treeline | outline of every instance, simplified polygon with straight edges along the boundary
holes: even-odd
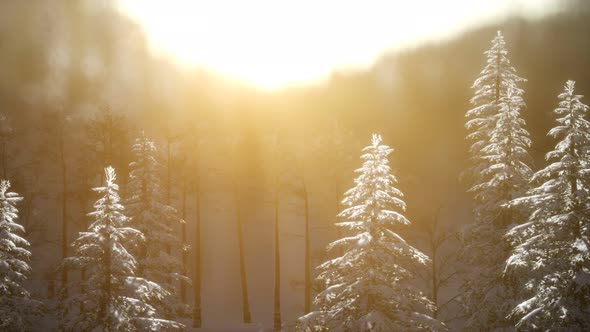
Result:
[[[310,138],[330,130],[336,119],[358,141],[375,130],[395,142],[400,153],[397,166],[404,175],[402,182],[414,211],[422,221],[430,218],[437,208],[428,203],[434,199],[440,201],[464,190],[455,177],[465,166],[467,148],[461,124],[464,110],[469,108],[467,87],[481,64],[477,56],[497,26],[470,32],[452,40],[385,55],[371,70],[349,74],[335,74],[325,84],[301,89],[291,89],[275,94],[265,94],[219,80],[201,70],[180,70],[165,59],[153,58],[140,29],[118,13],[112,4],[94,5],[89,0],[68,5],[37,1],[26,3],[6,3],[0,33],[4,41],[0,64],[5,74],[1,76],[0,108],[10,114],[16,127],[24,128],[39,117],[39,111],[60,108],[84,118],[106,105],[116,112],[123,112],[136,121],[143,121],[136,128],[153,127],[157,118],[172,114],[179,117],[204,118],[216,123],[230,124],[255,136],[261,136],[282,125],[295,124]],[[566,1],[561,14],[532,21],[514,18],[504,23],[502,29],[510,41],[513,61],[528,80],[526,84],[528,112],[524,115],[531,128],[532,138],[537,142],[532,153],[536,162],[543,162],[543,152],[552,144],[545,135],[552,121],[546,107],[552,104],[551,93],[560,87],[558,83],[569,79],[565,73],[579,72],[578,87],[584,91],[590,83],[586,81],[590,51],[585,41],[589,31],[587,5],[582,1]],[[427,200],[425,193],[412,190],[428,183],[436,188]],[[71,60],[68,66],[56,66],[65,61],[55,53]],[[557,50],[562,52],[546,52],[547,45]],[[50,72],[61,80],[50,80]],[[76,36],[66,32],[70,30],[77,31]],[[100,28],[108,21],[110,28]],[[435,157],[436,164],[428,161]]]
[[[237,234],[243,322],[251,322],[241,208],[253,200],[243,198],[266,187],[273,211],[274,293],[274,331],[285,327],[281,313],[281,201],[289,189],[303,202],[304,312],[296,328],[307,332],[340,329],[380,331],[397,330],[446,330],[457,318],[465,321],[464,328],[480,330],[508,329],[527,330],[541,328],[582,330],[589,326],[590,297],[590,204],[590,123],[587,119],[589,108],[575,90],[575,81],[567,80],[554,111],[556,124],[547,134],[555,139],[555,147],[546,154],[549,164],[534,173],[530,151],[532,141],[522,114],[526,106],[522,79],[511,64],[504,36],[498,31],[486,56],[486,65],[472,85],[471,109],[466,112],[470,161],[462,176],[471,184],[473,221],[457,235],[462,242],[451,262],[456,271],[444,276],[436,250],[448,237],[430,233],[432,260],[403,239],[403,226],[411,223],[405,216],[406,204],[389,165],[388,156],[392,151],[377,134],[362,152],[363,163],[351,189],[337,199],[339,212],[335,226],[346,228],[328,248],[333,256],[312,273],[311,237],[307,167],[309,147],[302,138],[291,142],[283,132],[264,138],[266,149],[258,153],[268,153],[272,162],[264,167],[268,184],[260,186],[258,181],[242,181],[250,168],[241,165],[237,147],[244,142],[244,136],[228,135],[221,146],[202,130],[175,131],[165,125],[162,138],[165,153],[158,155],[156,144],[142,133],[128,149],[124,145],[114,148],[114,143],[128,142],[131,130],[123,128],[125,120],[106,109],[87,125],[85,150],[99,163],[119,163],[129,171],[122,190],[125,198],[120,204],[114,169],[108,166],[103,173],[85,173],[84,181],[98,177],[105,185],[94,190],[105,195],[94,203],[89,227],[74,242],[70,253],[70,234],[67,157],[68,119],[64,112],[46,113],[43,124],[52,124],[40,151],[55,156],[62,179],[61,263],[58,267],[61,285],[56,307],[62,330],[103,328],[109,330],[184,328],[173,319],[190,316],[185,287],[191,283],[187,267],[188,233],[180,214],[186,218],[186,201],[188,190],[195,190],[195,242],[193,327],[201,327],[201,210],[203,145],[209,144],[209,151],[218,151],[222,145],[226,154],[221,159],[228,174]],[[0,188],[4,265],[7,304],[26,307],[12,312],[6,328],[25,330],[31,326],[27,313],[39,313],[42,307],[21,285],[30,272],[28,242],[20,236],[26,230],[16,222],[18,195],[7,192],[10,184],[5,180]],[[328,162],[333,178],[323,178],[342,193],[341,177],[351,147],[342,143],[338,127],[321,145],[330,149],[334,158]],[[440,304],[436,295],[441,288],[454,282],[461,284],[457,295]],[[174,185],[181,190],[182,213],[171,206]],[[7,118],[3,117],[7,147],[14,146]],[[428,267],[430,272],[423,279],[428,283],[425,294],[417,280]],[[69,279],[70,270],[82,271],[76,280]],[[180,183],[174,183],[172,175],[178,171]],[[453,300],[461,309],[447,307]],[[174,235],[180,227],[182,242]],[[2,163],[12,162],[8,153]],[[322,284],[313,284],[314,275]],[[310,298],[317,293],[313,306]]]
[[[248,258],[248,243],[259,242],[276,253],[275,224],[282,223],[293,200],[300,225],[308,225],[313,237],[305,236],[305,227],[287,230],[310,241],[297,256],[310,258],[301,268],[301,280],[275,278],[275,261],[264,266],[280,284],[284,303],[286,284],[307,285],[296,290],[302,299],[296,315],[313,310],[311,298],[319,288],[313,285],[313,266],[327,258],[323,245],[345,233],[332,226],[345,189],[349,187],[361,142],[373,131],[379,131],[396,149],[396,168],[408,205],[408,216],[415,226],[399,231],[435,260],[423,277],[430,284],[427,295],[440,309],[431,316],[444,321],[460,322],[465,311],[442,306],[449,300],[458,306],[454,292],[455,270],[448,271],[448,243],[454,239],[452,225],[469,221],[471,208],[456,175],[466,168],[469,148],[464,137],[464,112],[470,108],[468,87],[483,63],[478,55],[487,45],[495,27],[472,32],[447,43],[425,47],[382,58],[370,72],[335,75],[324,85],[269,95],[223,83],[198,70],[181,75],[170,63],[151,57],[139,30],[106,5],[96,6],[84,1],[73,4],[2,2],[2,45],[0,102],[5,114],[0,127],[2,174],[22,196],[19,223],[27,229],[26,237],[33,245],[33,290],[39,297],[57,299],[63,282],[77,282],[82,273],[57,268],[61,259],[74,253],[70,245],[90,221],[86,216],[97,196],[89,188],[105,185],[103,168],[111,164],[117,171],[121,195],[127,198],[132,141],[143,133],[156,141],[160,155],[163,203],[175,206],[185,223],[173,230],[191,250],[171,250],[188,267],[180,270],[192,277],[194,283],[177,285],[181,299],[189,304],[198,288],[200,274],[195,272],[198,237],[207,237],[193,225],[211,223],[203,214],[214,209],[224,209],[230,216],[239,250],[244,256],[235,263],[240,274],[240,311],[242,322],[271,320],[273,316],[253,313],[251,302],[258,294],[247,288],[255,281],[246,273],[259,263]],[[514,19],[504,25],[512,62],[529,81],[523,83],[527,108],[522,115],[533,144],[528,151],[534,161],[528,167],[540,170],[546,152],[553,148],[555,139],[545,134],[555,125],[550,111],[557,103],[555,97],[569,78],[576,77],[576,91],[588,91],[590,48],[586,38],[590,29],[587,12],[580,10],[532,22]],[[488,277],[498,277],[513,244],[503,248]],[[501,324],[515,325],[502,318],[514,308],[515,302],[491,311]],[[273,300],[274,320],[285,321],[285,305]],[[260,241],[264,236],[252,235],[252,229],[272,229],[271,241]],[[207,205],[213,192],[226,201],[223,207]],[[497,239],[509,231],[505,224],[490,238]],[[104,22],[120,22],[111,29],[102,29]],[[482,317],[470,312],[470,325]],[[65,66],[63,55],[78,65]],[[279,230],[279,240],[292,235]],[[488,306],[471,306],[483,313]],[[78,35],[62,34],[72,28]],[[435,216],[441,208],[452,211]],[[443,239],[447,246],[437,253]],[[129,74],[129,81],[118,76]]]
[[[254,151],[249,148],[251,137],[222,128],[164,126],[156,131],[160,148],[142,132],[132,128],[128,119],[105,108],[90,119],[79,119],[63,111],[45,112],[36,126],[43,141],[38,141],[31,160],[15,168],[22,145],[8,117],[2,117],[4,131],[2,162],[9,177],[19,178],[28,198],[22,205],[21,223],[34,247],[47,255],[43,263],[32,265],[40,279],[35,283],[48,288],[43,294],[51,315],[57,311],[61,329],[73,330],[97,327],[128,329],[138,328],[137,324],[181,326],[168,320],[192,316],[194,327],[201,327],[202,255],[216,255],[209,251],[202,252],[201,213],[209,208],[200,201],[208,189],[212,170],[217,178],[213,190],[229,201],[238,248],[243,323],[253,322],[249,301],[247,269],[243,218],[257,209],[270,197],[274,209],[275,297],[274,319],[281,327],[281,240],[283,236],[281,202],[294,198],[304,203],[305,231],[305,277],[304,283],[305,305],[310,311],[313,277],[312,265],[318,258],[310,244],[311,233],[308,182],[309,160],[319,156],[330,169],[324,181],[340,191],[343,186],[345,169],[351,162],[348,157],[352,148],[344,143],[347,132],[337,127],[328,135],[322,137],[321,148],[312,149],[303,141],[290,140],[278,133],[262,138],[261,161],[270,157],[275,161],[264,166],[247,164]],[[137,303],[142,309],[129,309],[124,315],[136,323],[125,322],[113,315],[132,304],[121,304],[119,297],[131,296],[129,292],[144,304]],[[9,328],[26,330],[32,320],[20,320]],[[115,185],[115,167],[102,173],[100,165],[114,165],[120,174]],[[95,191],[107,195],[98,201],[90,189],[97,186]],[[134,280],[135,291],[124,287],[130,277]],[[110,248],[105,237],[122,242]],[[125,240],[127,232],[141,240]],[[194,225],[194,232],[188,232],[187,219]],[[100,282],[110,274],[114,283]],[[330,234],[333,228],[327,221],[324,226]],[[40,215],[29,211],[53,211]],[[189,251],[195,259],[189,262]],[[47,188],[59,188],[58,193]],[[119,191],[124,199],[119,203]],[[60,217],[57,221],[47,215]],[[180,206],[178,212],[172,205]],[[30,296],[26,293],[14,296]]]
[[[554,147],[546,153],[547,164],[534,173],[530,152],[532,141],[522,114],[526,106],[522,84],[527,80],[519,76],[510,61],[503,35],[498,31],[486,56],[486,65],[472,85],[474,94],[470,101],[473,106],[466,114],[467,140],[470,144],[470,167],[464,171],[464,176],[471,185],[469,190],[473,195],[473,221],[459,233],[461,245],[455,260],[457,273],[454,277],[461,285],[456,301],[461,305],[460,314],[465,321],[463,328],[468,331],[517,330],[563,330],[582,331],[590,326],[590,205],[590,123],[587,116],[590,109],[576,92],[574,81],[568,80],[558,98],[557,106],[554,110],[555,124],[547,134],[554,139]],[[434,297],[430,299],[413,287],[421,264],[437,267],[429,258],[406,242],[399,234],[400,226],[411,224],[403,214],[406,208],[402,192],[394,187],[398,180],[390,172],[387,157],[392,150],[381,142],[381,137],[375,134],[371,145],[363,149],[364,165],[357,171],[354,187],[346,192],[338,226],[348,229],[350,235],[332,242],[327,248],[344,247],[344,251],[318,266],[318,277],[325,285],[315,299],[316,310],[299,318],[298,330],[306,331],[351,330],[355,331],[424,330],[446,330],[453,318],[436,315],[441,309]],[[434,272],[431,276],[433,296],[440,280]]]

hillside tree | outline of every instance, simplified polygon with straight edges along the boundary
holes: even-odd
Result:
[[[510,253],[511,245],[504,239],[504,235],[512,223],[516,222],[521,218],[523,211],[505,207],[505,203],[521,196],[526,192],[532,171],[530,167],[531,159],[528,153],[531,143],[520,112],[526,107],[522,96],[524,92],[518,85],[523,79],[516,75],[515,69],[511,66],[503,36],[499,31],[492,42],[491,50],[486,51],[487,63],[480,76],[473,84],[475,94],[471,101],[475,108],[468,111],[466,127],[469,132],[467,138],[471,143],[470,151],[471,167],[466,174],[470,176],[471,184],[470,191],[474,194],[473,207],[474,221],[462,232],[463,248],[462,254],[468,268],[464,272],[463,294],[461,298],[467,318],[466,328],[477,330],[489,330],[512,326],[506,318],[519,296],[514,281],[505,279],[502,274],[503,266]],[[488,254],[494,252],[493,257]]]
[[[381,136],[374,134],[371,145],[364,148],[362,158],[365,162],[356,172],[355,186],[346,192],[342,202],[345,207],[339,214],[339,226],[348,229],[351,235],[335,241],[329,245],[328,249],[344,246],[344,254],[321,264],[318,268],[320,272],[318,278],[324,282],[326,288],[315,297],[316,310],[300,318],[298,328],[303,331],[349,330],[358,331],[411,331],[425,329],[444,329],[444,326],[431,316],[434,310],[432,302],[419,290],[412,285],[415,274],[414,267],[427,265],[430,261],[428,257],[407,243],[394,229],[411,223],[402,213],[406,208],[402,192],[393,186],[397,183],[396,177],[391,174],[388,158],[393,149],[382,144]]]
[[[554,149],[545,155],[551,164],[534,174],[533,181],[539,185],[529,191],[527,196],[515,200],[510,203],[516,206],[524,206],[532,211],[527,222],[512,228],[507,235],[517,245],[507,263],[506,271],[508,275],[523,271],[526,276],[524,286],[531,295],[516,306],[511,314],[518,319],[516,327],[521,330],[551,330],[578,331],[587,330],[590,326],[590,206],[588,202],[590,185],[590,164],[588,159],[590,150],[590,124],[586,119],[589,107],[581,102],[581,95],[575,94],[573,81],[568,81],[559,97],[560,101],[554,112],[557,117],[557,125],[549,131],[548,135],[559,140]]]
[[[183,325],[176,322],[157,318],[155,308],[149,303],[168,296],[167,291],[157,284],[146,279],[135,276],[137,262],[129,250],[145,240],[141,232],[129,226],[129,218],[125,216],[123,207],[120,203],[115,171],[111,166],[105,169],[105,186],[93,189],[102,196],[94,205],[94,211],[88,214],[93,220],[86,232],[80,232],[80,236],[73,243],[74,255],[64,260],[64,265],[72,269],[85,269],[88,278],[70,282],[69,287],[85,289],[79,292],[68,292],[69,296],[65,299],[60,316],[61,329],[68,331],[87,331],[99,329],[106,331],[158,331],[162,329],[182,329]],[[77,307],[82,309],[76,312]]]
[[[25,232],[24,227],[17,222],[18,211],[15,205],[23,199],[14,192],[9,192],[10,182],[3,179],[0,183],[0,317],[0,331],[31,331],[33,319],[43,314],[43,304],[31,298],[30,294],[23,285],[31,273],[29,263],[31,255],[27,248],[31,244],[22,236]]]
[[[190,282],[189,278],[183,275],[181,261],[175,256],[168,253],[168,248],[183,250],[181,242],[173,233],[173,225],[186,222],[180,218],[176,209],[163,202],[162,189],[160,184],[161,166],[157,158],[156,144],[145,136],[136,139],[133,148],[134,160],[130,165],[130,170],[128,188],[128,196],[126,203],[128,214],[132,219],[131,225],[144,234],[146,241],[135,249],[134,254],[138,262],[138,268],[137,272],[139,276],[158,283],[171,294],[161,302],[155,305],[160,312],[164,312],[167,318],[175,315],[188,316],[188,307],[177,297],[175,284],[181,280]]]

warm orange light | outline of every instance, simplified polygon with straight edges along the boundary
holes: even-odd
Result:
[[[304,84],[324,78],[335,69],[367,66],[386,49],[406,46],[428,39],[440,39],[478,24],[496,19],[510,11],[519,10],[527,15],[547,9],[552,0],[508,0],[490,1],[456,0],[443,1],[435,0],[409,1],[404,0],[360,1],[332,0],[265,0],[231,1],[169,0],[165,1],[147,0],[119,0],[122,10],[140,22],[146,30],[155,49],[170,54],[182,63],[190,65],[202,65],[216,72],[262,88],[271,90],[294,84]]]

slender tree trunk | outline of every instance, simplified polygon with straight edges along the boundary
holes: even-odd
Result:
[[[196,209],[195,252],[195,262],[193,286],[194,292],[194,298],[193,327],[200,328],[202,323],[201,308],[201,233],[201,211],[200,207],[201,203],[199,177],[197,169],[197,174],[195,180],[195,203]]]
[[[432,300],[434,304],[433,317],[435,319],[439,318],[438,317],[438,282],[437,277],[438,279],[437,268],[437,254],[438,248],[435,242],[434,230],[431,236],[431,243],[432,261],[431,265],[432,281],[432,293],[433,291]]]
[[[33,191],[29,194],[28,200],[27,198],[25,198],[25,202],[21,218],[22,223],[25,227],[26,232],[25,235],[29,235],[32,230],[33,230],[34,226],[35,225],[31,225],[31,212],[32,212],[37,192]]]
[[[120,181],[120,190],[119,190],[121,197],[127,197],[127,187],[129,178],[128,174],[129,174],[128,162],[123,162],[121,168],[121,175],[122,173],[119,183]]]
[[[7,168],[7,161],[6,152],[7,154],[6,147],[6,139],[5,137],[1,137],[1,155],[2,169],[2,173],[3,179],[8,179]]]
[[[111,254],[110,242],[111,238],[110,229],[110,220],[108,217],[106,220],[106,228],[107,232],[105,241],[103,249],[104,251],[104,255],[103,257],[105,270],[104,279],[104,297],[100,299],[100,319],[102,322],[104,331],[111,331],[110,324],[108,317],[108,306],[110,306],[111,294]]]
[[[305,224],[305,232],[304,236],[305,248],[305,275],[304,286],[305,290],[304,299],[304,313],[306,314],[311,311],[311,294],[312,290],[311,271],[311,255],[310,251],[309,212],[309,205],[308,194],[305,182],[303,182],[303,196],[304,202]]]
[[[234,174],[233,185],[235,208],[235,213],[238,242],[239,258],[240,280],[242,295],[242,307],[243,323],[251,323],[251,315],[249,301],[247,277],[244,248],[244,240],[241,213],[240,191],[238,187],[236,175]]]
[[[171,145],[170,140],[171,139],[167,138],[166,145],[166,172],[167,170],[166,177],[166,193],[165,200],[167,205],[170,205],[171,197]]]
[[[171,206],[171,146],[170,139],[171,138],[167,137],[166,142],[166,194],[165,199],[166,205]],[[166,245],[166,252],[169,256],[171,253],[171,245]],[[167,222],[167,227],[171,227],[170,222]],[[168,278],[169,284],[170,282],[170,278]]]
[[[280,247],[279,216],[279,197],[278,178],[275,181],[275,195],[274,200],[275,220],[274,235],[275,243],[274,247],[275,255],[275,278],[274,301],[274,331],[280,331],[282,323],[281,320],[281,298],[280,294],[281,288],[280,265]]]
[[[103,305],[101,309],[103,315],[102,317],[104,324],[106,332],[111,330],[110,322],[108,318],[108,314],[107,310],[110,305],[111,295],[111,251],[109,246],[111,234],[109,233],[107,237],[105,252],[105,270],[104,281],[105,293],[103,301]],[[107,226],[110,227],[109,222],[107,217]]]
[[[171,140],[168,135],[166,138],[166,188],[165,201],[166,205],[171,206],[171,193],[172,189],[171,184]],[[167,284],[171,286],[169,291],[174,292],[172,278],[168,275],[166,279]],[[167,243],[165,246],[165,250],[166,254],[171,255],[172,251],[171,245]],[[172,224],[170,221],[166,221],[166,225],[169,229],[167,234],[173,234]]]
[[[340,188],[338,181],[337,181],[335,185],[335,206],[336,210],[335,219],[335,223],[339,223],[339,219],[338,215],[340,212],[341,207]],[[341,239],[343,237],[342,228],[342,227],[335,225],[337,235],[337,239]],[[342,246],[339,246],[338,253],[341,257],[344,253]]]
[[[146,277],[146,270],[145,268],[148,250],[149,243],[145,241],[139,246],[138,254],[136,258],[138,262],[137,267],[137,271],[136,275],[142,277]],[[151,203],[149,198],[148,200],[148,187],[147,180],[143,176],[141,179],[141,186],[142,198],[141,196],[142,204],[147,212],[151,209]],[[142,232],[147,239],[150,235],[148,229],[141,225],[137,225],[142,228],[137,229]]]
[[[106,141],[104,145],[105,164],[99,166],[105,167],[109,166],[116,167],[115,164],[114,150],[113,143],[114,143],[113,132],[114,129],[112,115],[109,110],[109,118],[110,120],[107,124],[106,135]],[[101,170],[100,175],[101,173],[100,185],[104,184],[105,178],[105,174]],[[121,197],[125,197],[124,192],[120,190]],[[118,170],[118,173],[126,174],[128,172],[120,172],[123,170]],[[121,177],[126,177],[125,175]]]
[[[62,213],[62,238],[61,249],[62,259],[65,259],[68,255],[68,249],[69,245],[68,232],[67,197],[68,188],[67,183],[67,167],[65,158],[65,154],[63,132],[63,127],[59,139],[59,148],[62,178],[62,207],[61,205]],[[68,280],[68,272],[65,266],[62,270],[62,287],[65,291]]]
[[[577,180],[576,175],[575,177],[573,173],[577,170],[573,169],[570,175],[570,187],[571,191],[572,199],[573,202],[577,202],[577,190],[578,192]],[[576,148],[575,141],[571,140],[569,145],[570,155],[573,157],[577,156],[576,155]],[[572,118],[573,118],[573,112],[571,104],[570,104],[569,108],[569,112]],[[575,121],[574,122],[570,124],[574,129],[576,126]]]
[[[578,191],[578,187],[577,178],[574,174],[577,170],[573,167],[571,172],[569,182],[570,180],[570,193],[573,205],[571,210],[579,208],[579,201],[577,193]],[[574,236],[580,239],[581,234],[580,225],[580,221],[576,221],[574,231]],[[571,141],[569,147],[570,153],[572,157],[576,157],[576,146],[574,141]],[[570,125],[575,128],[575,122]],[[572,113],[571,106],[570,107],[570,114]]]
[[[182,241],[182,260],[183,274],[185,277],[188,273],[188,251],[186,250],[187,242],[187,226],[186,222],[187,214],[187,206],[186,202],[187,196],[187,189],[186,182],[183,186],[182,195],[182,218],[184,222],[181,227],[182,227],[181,233]],[[180,284],[181,288],[181,299],[183,303],[187,303],[187,287],[186,283],[183,279]]]
[[[55,296],[55,281],[53,276],[51,276],[50,278],[49,276],[47,287],[47,298],[49,299],[53,299]]]
[[[87,195],[83,194],[82,194],[80,202],[82,214],[82,220],[86,220],[87,211],[86,208],[86,199]],[[87,277],[86,276],[86,267],[82,267],[80,274],[81,272],[80,278],[82,281],[86,281]],[[85,303],[80,303],[80,305],[79,309],[81,313],[85,311],[84,304]],[[86,291],[84,284],[83,282],[81,285],[81,293],[85,293]],[[86,230],[88,226],[86,222],[84,222],[83,225],[83,231],[87,231]]]

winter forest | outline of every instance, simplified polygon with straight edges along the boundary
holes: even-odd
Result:
[[[187,1],[86,0],[72,1],[0,1],[0,331],[589,331],[590,323],[590,3],[576,0],[500,1],[493,3],[458,0],[426,2],[427,10],[411,4],[389,7],[382,2],[320,5],[309,2],[225,2],[219,5]],[[372,55],[364,63],[352,59],[357,49]]]

